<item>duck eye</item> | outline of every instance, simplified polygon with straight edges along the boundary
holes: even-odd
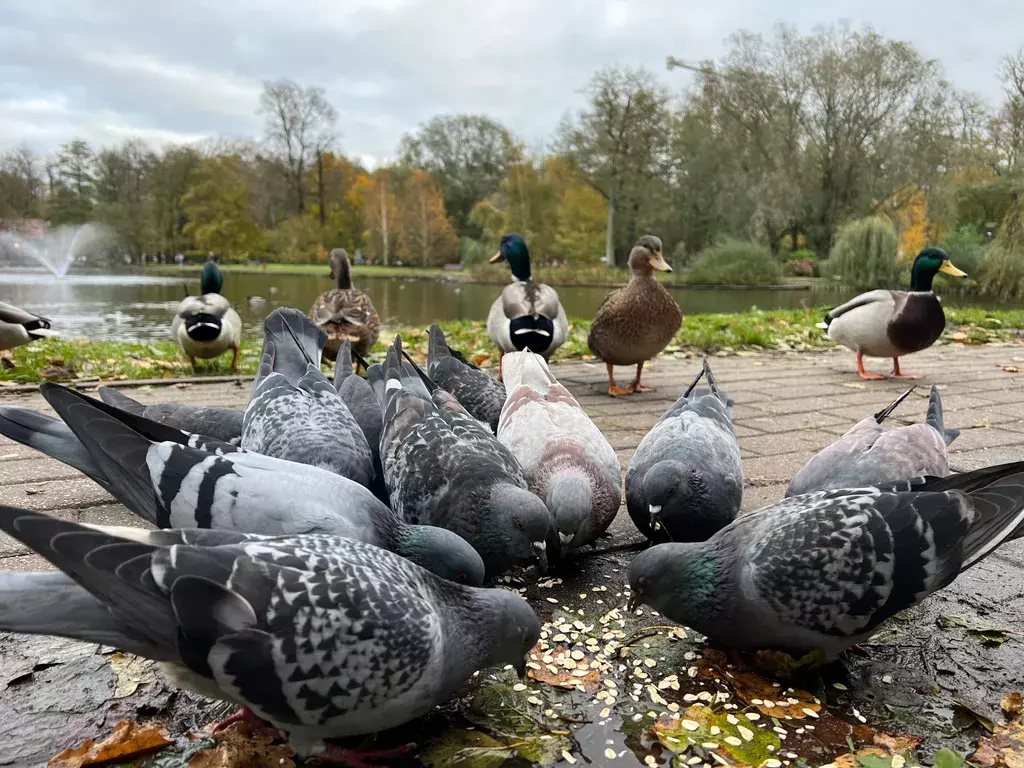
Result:
[[[516,520],[516,525],[517,529],[521,530],[525,530],[525,526],[523,522],[520,520]]]
[[[468,574],[464,571],[460,572],[456,575],[456,581],[460,583],[465,583],[468,579]]]

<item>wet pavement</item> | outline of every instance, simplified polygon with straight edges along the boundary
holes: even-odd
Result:
[[[546,623],[544,639],[523,683],[509,670],[486,670],[454,701],[421,722],[378,738],[381,746],[416,740],[420,757],[393,761],[391,765],[480,766],[571,765],[858,765],[844,754],[904,755],[928,763],[944,746],[963,756],[1003,720],[1001,698],[1024,685],[1024,540],[1007,545],[942,592],[884,625],[864,650],[823,669],[786,675],[775,659],[744,659],[735,667],[692,632],[673,629],[646,608],[627,615],[623,588],[628,562],[644,542],[623,509],[600,544],[541,577],[529,571],[508,578],[505,585],[523,591]],[[174,737],[223,716],[229,707],[170,690],[155,667],[94,645],[0,634],[0,765],[39,766],[63,748],[106,735],[119,719],[161,719]],[[908,387],[905,382],[862,382],[855,376],[853,356],[846,353],[825,353],[711,358],[717,380],[732,395],[745,470],[744,510],[780,499],[789,480],[809,457]],[[963,430],[950,449],[954,471],[1024,459],[1024,379],[1015,371],[1024,360],[1024,347],[947,345],[907,358],[904,368],[927,376],[892,418],[896,424],[923,420],[930,382],[940,385],[947,426]],[[64,465],[0,438],[0,502],[90,523],[141,525],[97,485]],[[635,445],[699,368],[697,359],[658,360],[644,376],[658,391],[617,400],[607,397],[603,366],[585,363],[558,364],[553,370],[601,427],[626,467]],[[247,381],[127,388],[139,400],[176,400],[243,407],[250,391]],[[48,565],[0,534],[0,569],[37,570]],[[185,765],[199,745],[180,742],[162,753],[160,765]],[[37,394],[0,391],[0,402],[49,410]]]

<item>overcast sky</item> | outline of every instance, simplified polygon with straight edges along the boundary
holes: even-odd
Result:
[[[857,26],[869,23],[887,36],[911,41],[924,56],[941,59],[948,79],[996,104],[1001,89],[996,75],[1001,58],[1024,43],[1024,3],[1019,0],[780,0],[774,3],[734,0],[697,3],[673,0],[174,0],[4,0],[0,9],[0,150],[22,143],[47,153],[74,136],[102,145],[137,135],[156,145],[213,136],[248,138],[262,134],[262,119],[255,114],[262,80],[286,77],[304,85],[321,85],[340,114],[341,149],[370,163],[392,156],[402,135],[437,113],[488,113],[535,146],[549,137],[563,115],[581,105],[581,90],[596,69],[609,64],[644,65],[675,89],[687,86],[691,76],[683,71],[665,72],[666,54],[694,61],[722,55],[727,37],[739,28],[768,33],[779,20],[796,24],[803,33],[844,18]]]

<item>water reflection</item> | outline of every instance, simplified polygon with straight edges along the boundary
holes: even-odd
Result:
[[[198,293],[198,276],[164,276],[129,274],[74,273],[58,279],[44,270],[0,269],[0,299],[49,317],[63,334],[74,337],[115,340],[167,338],[172,316],[185,290]],[[370,294],[385,326],[419,325],[462,319],[485,319],[491,304],[500,292],[500,286],[399,278],[361,278],[356,270],[356,285]],[[224,274],[224,292],[242,317],[245,335],[259,336],[264,318],[278,306],[294,306],[306,311],[320,293],[332,287],[325,268],[324,275]],[[856,293],[839,291],[703,290],[672,288],[672,292],[685,313],[744,311],[754,306],[764,309],[830,305],[838,304]],[[557,289],[569,317],[591,317],[610,289],[606,287],[565,286]],[[943,299],[950,307],[959,304],[955,296]]]

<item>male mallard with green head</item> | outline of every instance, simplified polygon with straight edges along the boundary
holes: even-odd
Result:
[[[59,336],[57,332],[50,329],[51,321],[46,318],[29,312],[16,306],[0,302],[0,356],[7,362],[5,355],[11,349],[31,342],[37,339],[52,336]]]
[[[328,335],[323,354],[324,359],[335,361],[340,347],[346,339],[350,342],[352,350],[362,357],[367,356],[379,337],[380,317],[367,293],[353,287],[350,262],[346,250],[340,248],[331,250],[330,257],[331,274],[336,280],[336,288],[326,291],[317,298],[309,312],[309,317]]]
[[[227,299],[222,295],[223,277],[215,261],[211,260],[205,264],[200,281],[201,296],[188,296],[182,300],[173,319],[171,329],[172,335],[189,358],[194,371],[196,367],[196,358],[208,359],[218,357],[229,349],[233,350],[231,369],[236,370],[242,326],[240,318]]]
[[[643,235],[630,252],[629,263],[631,278],[627,285],[610,293],[598,309],[590,328],[588,345],[593,354],[606,363],[609,382],[608,393],[613,396],[628,395],[635,391],[654,391],[640,383],[644,362],[655,357],[667,346],[681,326],[682,314],[678,304],[654,276],[654,270],[672,272],[671,268],[663,259],[661,240],[653,235]],[[626,388],[616,387],[613,369],[615,365],[636,365],[636,379]]]
[[[910,291],[899,291],[882,289],[866,292],[831,310],[822,324],[831,339],[855,352],[859,376],[863,379],[878,381],[886,376],[865,371],[862,357],[892,357],[894,365],[890,378],[919,379],[921,375],[901,373],[899,357],[929,348],[939,337],[945,328],[945,315],[939,300],[932,291],[933,278],[940,272],[955,277],[966,277],[965,273],[951,263],[946,252],[939,248],[926,248],[919,253],[912,266]]]
[[[499,252],[489,260],[494,263],[504,260],[508,263],[514,279],[493,303],[488,316],[487,326],[488,334],[499,350],[499,381],[501,378],[501,358],[504,354],[528,349],[548,359],[566,340],[568,333],[568,320],[556,291],[552,287],[532,281],[529,251],[523,237],[515,232],[502,236]]]

